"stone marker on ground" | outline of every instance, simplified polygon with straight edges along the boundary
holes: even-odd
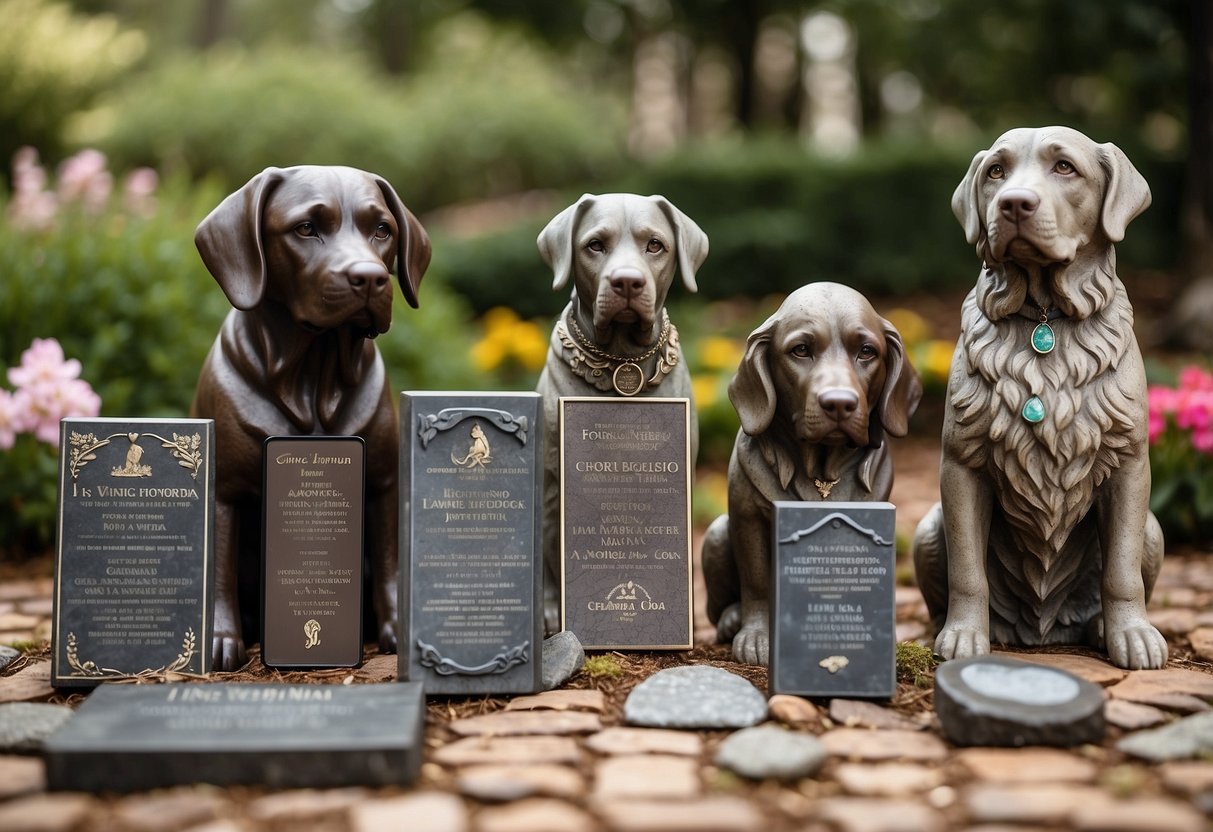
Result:
[[[1067,747],[1087,743],[1099,743],[1104,737],[1104,693],[1098,686],[1058,669],[997,656],[980,656],[944,662],[935,672],[935,709],[945,736],[952,744],[1006,746],[1046,745]]]
[[[587,649],[690,649],[693,645],[690,473],[690,400],[679,398],[560,398],[560,533],[562,601],[562,628],[574,632]]]
[[[94,686],[108,679],[166,672],[206,673],[210,671],[214,566],[214,422],[206,419],[67,419],[61,421],[58,526],[55,570],[52,680],[55,687]]]
[[[43,741],[61,727],[74,714],[69,706],[52,704],[19,702],[15,703],[0,704],[0,753],[27,753],[40,751]]]
[[[403,499],[400,529],[402,636],[399,648],[399,678],[423,682],[427,694],[509,694],[538,692],[542,686],[542,463],[540,452],[542,410],[538,393],[405,392],[401,397],[401,480]]]
[[[304,437],[268,437],[263,446],[263,493],[262,660],[267,667],[300,669],[357,666],[362,658],[362,605],[365,497],[365,442],[358,436],[312,436]]]
[[[203,781],[216,785],[259,784],[279,788],[406,784],[415,780],[421,761],[424,724],[424,700],[419,683],[350,686],[218,683],[207,685],[119,685],[100,687],[80,707],[71,721],[44,743],[49,789],[129,792]]]
[[[1156,762],[1185,759],[1213,753],[1213,712],[1203,712],[1185,718],[1160,728],[1136,732],[1125,737],[1117,743],[1117,748],[1126,753]]]
[[[737,731],[722,742],[715,756],[715,764],[747,778],[757,780],[772,778],[783,780],[794,780],[814,774],[826,760],[828,753],[820,741],[810,734],[799,733],[769,724]]]
[[[767,715],[767,699],[745,678],[716,667],[701,665],[692,665],[661,670],[636,686],[629,695],[624,706],[625,722],[634,725],[667,728],[745,728],[763,721]]]
[[[6,645],[0,645],[0,671],[4,670],[5,668],[21,655],[20,651]]]
[[[583,647],[575,634],[568,630],[563,630],[542,641],[542,690],[554,690],[581,670],[585,662],[585,653]]]
[[[773,517],[770,622],[771,638],[769,692],[813,696],[890,697],[896,692],[894,575],[895,571],[894,506],[881,502],[775,502]]]

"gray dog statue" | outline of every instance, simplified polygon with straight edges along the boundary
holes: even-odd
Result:
[[[203,261],[233,305],[201,370],[191,414],[216,420],[217,474],[215,546],[214,668],[230,672],[245,661],[245,632],[256,627],[261,556],[262,443],[268,436],[359,435],[366,441],[366,550],[371,558],[371,588],[380,648],[394,653],[397,612],[398,425],[384,363],[372,339],[390,327],[393,298],[392,265],[407,302],[416,307],[418,287],[431,258],[428,236],[385,179],[353,168],[304,166],[265,169],[214,209],[199,225],[195,240]]]
[[[886,501],[893,485],[893,468],[885,435],[904,436],[922,395],[920,379],[905,355],[901,335],[859,292],[839,284],[819,281],[794,291],[773,315],[749,336],[743,358],[728,393],[741,421],[728,470],[728,514],[718,517],[707,530],[701,549],[709,620],[716,625],[719,642],[732,641],[735,659],[748,664],[767,665],[769,656],[769,603],[772,509],[774,501]]]
[[[677,273],[688,290],[697,291],[695,275],[708,253],[708,238],[694,222],[663,197],[621,194],[585,195],[550,221],[537,238],[538,250],[554,274],[553,289],[559,291],[573,283],[573,297],[555,325],[546,362],[536,388],[543,398],[545,430],[544,530],[545,594],[545,625],[549,633],[560,630],[559,595],[560,562],[559,403],[560,397],[606,396],[691,397],[690,376],[680,350],[677,331],[665,311],[665,299]],[[690,448],[692,461],[697,455],[697,420],[692,402]]]
[[[1010,130],[977,155],[952,198],[953,210],[984,263],[976,285],[963,304],[961,334],[951,365],[942,439],[941,501],[919,525],[913,549],[917,579],[938,632],[934,650],[947,659],[988,653],[991,642],[1026,645],[1085,643],[1105,649],[1114,663],[1123,668],[1160,668],[1167,662],[1167,643],[1147,618],[1146,603],[1162,562],[1162,533],[1150,510],[1146,379],[1125,288],[1116,275],[1114,245],[1124,237],[1127,224],[1150,204],[1149,186],[1120,149],[1064,127]]]

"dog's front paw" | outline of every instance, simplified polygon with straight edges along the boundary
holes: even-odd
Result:
[[[398,639],[395,624],[393,621],[380,622],[380,628],[378,640],[380,653],[385,654],[395,654],[398,649]]]
[[[1112,662],[1119,667],[1131,670],[1146,669],[1159,669],[1165,666],[1168,656],[1168,645],[1158,629],[1149,623],[1144,617],[1133,616],[1123,622],[1114,622],[1109,614],[1105,621],[1105,635],[1107,652]]]
[[[756,665],[767,666],[769,661],[769,632],[767,626],[756,624],[743,627],[733,639],[733,654],[735,659],[742,663]]]
[[[958,659],[990,654],[990,644],[988,632],[979,627],[964,625],[950,625],[945,626],[936,639],[934,651],[945,659]]]
[[[545,635],[550,636],[555,634],[561,631],[561,618],[559,605],[555,599],[545,598],[543,604]]]
[[[216,629],[213,639],[212,650],[212,669],[216,671],[230,672],[240,669],[246,662],[247,658],[245,646],[242,638],[238,633],[224,632]]]
[[[741,628],[741,611],[740,602],[736,602],[725,608],[717,622],[717,643],[723,644],[731,642]]]

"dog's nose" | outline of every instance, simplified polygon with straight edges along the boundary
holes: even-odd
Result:
[[[1005,191],[999,195],[999,207],[1001,212],[1006,219],[1013,222],[1019,222],[1032,216],[1040,205],[1040,197],[1034,191],[1024,188],[1013,188]]]
[[[368,287],[371,292],[381,291],[390,281],[390,275],[387,270],[382,264],[370,261],[362,261],[353,264],[346,269],[346,276],[351,286],[358,291]]]
[[[625,298],[629,298],[638,294],[644,289],[645,283],[644,277],[640,270],[630,267],[621,267],[614,270],[609,279],[610,286],[614,292]]]
[[[831,388],[819,392],[818,401],[821,408],[826,414],[837,421],[841,421],[850,416],[857,410],[859,403],[859,397],[854,391],[842,388]]]

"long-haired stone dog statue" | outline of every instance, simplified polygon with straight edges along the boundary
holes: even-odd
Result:
[[[1028,645],[1084,642],[1105,647],[1114,664],[1128,668],[1160,668],[1167,662],[1167,643],[1147,619],[1145,606],[1164,554],[1161,530],[1149,509],[1146,380],[1125,289],[1116,274],[1113,244],[1123,239],[1127,224],[1150,204],[1149,186],[1121,150],[1064,127],[1011,130],[976,155],[952,199],[953,210],[984,263],[975,288],[963,304],[961,334],[951,365],[942,440],[941,501],[919,525],[913,549],[917,578],[938,633],[934,649],[946,659],[988,653],[991,642]]]
[[[728,514],[715,519],[707,531],[701,549],[709,615],[721,642],[732,641],[735,659],[746,663],[767,665],[769,653],[769,593],[773,501],[883,501],[889,498],[894,474],[885,434],[904,436],[921,396],[921,382],[905,355],[900,333],[858,292],[838,283],[812,283],[792,293],[775,313],[749,336],[742,361],[729,387],[729,397],[741,421],[728,470]]]
[[[201,371],[191,413],[215,419],[217,448],[216,569],[214,667],[232,671],[245,661],[244,632],[255,622],[260,565],[260,505],[262,482],[262,443],[268,435],[361,435],[366,443],[366,549],[371,559],[371,584],[380,648],[392,652],[396,650],[398,426],[384,363],[372,339],[390,327],[393,298],[392,266],[407,302],[416,307],[418,287],[431,258],[428,236],[385,179],[353,168],[304,166],[265,169],[214,209],[197,228],[196,243],[203,260],[234,307],[226,319]]]
[[[697,291],[695,274],[708,254],[708,238],[696,223],[663,197],[628,194],[585,195],[552,219],[539,235],[536,243],[545,262],[553,271],[553,290],[563,290],[572,282],[573,296],[554,328],[545,366],[536,387],[544,401],[545,463],[544,508],[545,620],[548,633],[559,629],[560,524],[558,399],[569,396],[691,397],[690,374],[682,357],[677,330],[665,312],[665,298],[678,273],[688,291]],[[689,443],[692,461],[697,456],[697,420],[692,402]]]

